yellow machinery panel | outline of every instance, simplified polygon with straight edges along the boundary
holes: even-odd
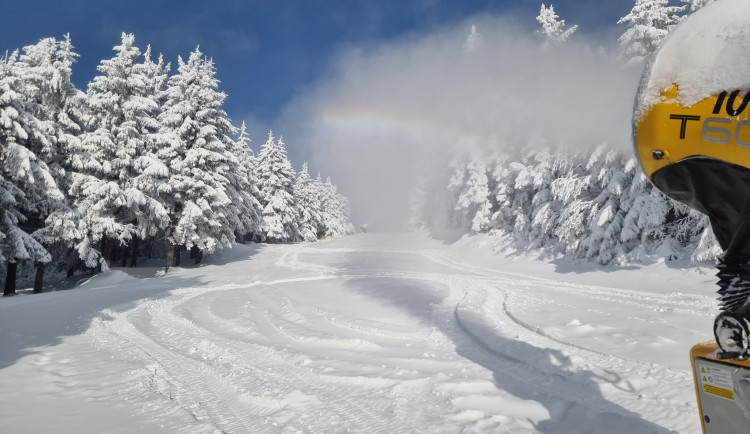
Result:
[[[690,354],[696,392],[703,430],[704,434],[729,434],[750,433],[750,360],[739,361],[718,358],[718,347],[716,343],[696,344],[691,350]]]
[[[661,101],[653,106],[640,118],[635,126],[635,137],[636,151],[646,174],[650,179],[654,172],[669,165],[691,157],[699,156],[712,158],[750,168],[750,93],[738,90],[726,90],[685,108],[679,101],[677,85],[661,93]]]

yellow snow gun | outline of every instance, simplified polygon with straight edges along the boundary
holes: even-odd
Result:
[[[716,318],[714,324],[714,342],[693,346],[690,355],[702,425],[704,433],[750,433],[750,353],[750,308],[747,304],[750,285],[750,220],[750,89],[726,89],[689,106],[683,106],[678,97],[678,85],[673,86],[661,92],[660,101],[639,117],[634,125],[634,141],[637,155],[645,173],[655,186],[665,194],[708,215],[715,235],[724,252],[739,258],[736,262],[722,261],[719,265],[719,292],[723,310]]]
[[[638,119],[634,126],[636,151],[645,173],[657,188],[670,197],[684,203],[708,215],[718,242],[724,250],[750,257],[750,243],[740,244],[744,240],[736,236],[750,216],[750,91],[735,89],[725,90],[690,106],[683,106],[678,97],[678,85],[673,85],[661,93],[660,100]]]
[[[708,216],[714,235],[724,252],[718,263],[720,312],[713,323],[714,342],[696,345],[689,351],[703,432],[710,434],[750,433],[750,62],[746,61],[750,38],[750,3],[739,0],[719,0],[690,16],[673,30],[646,67],[637,98],[633,121],[633,134],[635,151],[645,173],[655,187],[671,198],[686,204]]]

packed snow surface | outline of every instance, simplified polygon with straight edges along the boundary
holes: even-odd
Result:
[[[531,432],[552,433],[699,433],[700,429],[688,357],[690,345],[710,339],[712,319],[717,312],[710,269],[684,269],[667,264],[610,269],[491,253],[490,238],[465,238],[448,245],[419,234],[364,234],[311,244],[238,246],[207,258],[205,265],[173,269],[165,277],[145,277],[121,268],[95,277],[73,290],[0,299],[0,433],[129,433],[136,432],[253,433],[346,432],[381,433]]]
[[[747,27],[750,22],[750,3],[746,0],[717,0],[689,16],[669,34],[647,68],[642,82],[636,107],[636,120],[645,114],[649,108],[659,102],[661,92],[670,88],[674,84],[678,84],[678,96],[682,105],[687,107],[721,91],[750,88],[750,32]]]

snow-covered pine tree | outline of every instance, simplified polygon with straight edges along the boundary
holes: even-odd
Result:
[[[490,229],[493,213],[496,207],[491,194],[492,189],[488,175],[488,169],[482,159],[466,154],[459,154],[451,161],[450,165],[452,174],[448,180],[447,188],[453,204],[449,214],[449,220],[453,227],[468,231],[479,232],[484,232]]]
[[[45,118],[45,111],[42,105],[46,84],[42,77],[36,77],[33,65],[19,61],[18,52],[0,62],[0,191],[4,207],[0,210],[0,254],[7,262],[4,295],[13,295],[15,291],[16,272],[19,261],[29,260],[38,263],[46,264],[53,258],[32,233],[44,228],[46,219],[50,214],[65,206],[65,196],[58,186],[55,175],[62,175],[49,167],[58,167],[57,142],[52,134],[54,128],[50,125],[51,121]]]
[[[703,229],[698,238],[698,240],[692,253],[690,259],[694,262],[706,262],[715,261],[723,252],[717,240],[706,215],[701,215],[702,221],[700,225]]]
[[[716,0],[681,0],[681,2],[685,4],[684,9],[685,14],[683,18],[688,16],[694,12],[715,1]]]
[[[680,202],[669,199],[672,206],[672,211],[667,217],[666,225],[668,237],[665,241],[670,253],[663,252],[665,257],[675,259],[680,258],[691,257],[696,249],[705,229],[710,227],[708,219],[701,213]]]
[[[490,188],[485,164],[477,159],[472,159],[468,164],[465,170],[464,180],[458,192],[458,196],[456,204],[456,211],[466,226],[472,231],[477,233],[489,231],[493,209],[493,205],[490,196]]]
[[[448,166],[448,170],[450,174],[448,181],[447,187],[450,197],[451,208],[448,211],[449,215],[448,220],[450,227],[466,230],[470,227],[470,223],[462,209],[458,205],[458,200],[466,182],[468,175],[466,170],[470,160],[467,154],[459,154],[452,159]]]
[[[259,154],[257,171],[258,175],[262,211],[261,234],[264,241],[272,243],[295,242],[301,239],[299,231],[299,211],[294,192],[295,173],[289,160],[282,139],[276,140],[270,130],[268,139],[262,146]]]
[[[176,246],[183,245],[189,249],[193,247],[209,253],[218,248],[231,246],[233,242],[237,209],[234,204],[242,200],[238,197],[230,197],[228,193],[229,175],[238,165],[233,153],[234,143],[229,136],[238,132],[222,108],[226,95],[219,91],[214,65],[196,48],[186,62],[179,58],[177,73],[169,78],[164,106],[159,118],[163,143],[159,155],[168,160],[170,194],[161,196],[168,212],[170,224],[166,236],[170,245],[167,268],[172,262]]]
[[[624,214],[620,239],[623,250],[636,260],[642,258],[651,253],[646,250],[645,246],[641,241],[643,229],[639,225],[639,216],[651,193],[653,186],[638,165],[634,158],[630,158],[625,165],[625,172],[631,181],[623,198],[620,206]]]
[[[58,42],[53,38],[44,38],[34,45],[26,46],[15,65],[19,76],[25,84],[23,88],[24,99],[40,108],[37,117],[43,120],[50,141],[40,150],[46,158],[50,170],[56,180],[62,187],[65,173],[63,158],[57,138],[58,123],[65,123],[58,120],[58,115],[67,115],[63,110],[63,104],[68,92],[72,91],[73,87],[70,81],[71,75],[71,67],[75,54],[71,53],[61,53]],[[80,126],[74,123],[70,126],[75,132],[80,133]]]
[[[67,268],[70,277],[78,266],[79,256],[74,247],[83,240],[84,225],[69,193],[71,182],[79,172],[74,166],[74,158],[81,150],[81,135],[83,131],[87,109],[85,102],[86,95],[72,84],[72,66],[78,56],[75,52],[69,35],[65,35],[63,40],[55,41],[51,38],[42,40],[39,44],[25,48],[25,63],[32,65],[35,72],[33,76],[45,83],[42,104],[45,119],[51,120],[48,125],[53,129],[50,134],[57,142],[57,148],[60,159],[54,170],[58,185],[66,196],[67,207],[61,208],[47,216],[45,227],[34,234],[56,258],[57,266]],[[38,264],[35,291],[41,290],[44,264]]]
[[[655,52],[666,35],[678,22],[682,7],[676,6],[669,6],[669,0],[636,0],[635,4],[630,13],[619,19],[618,24],[626,23],[629,28],[620,36],[619,41],[625,55],[633,61],[639,61]]]
[[[260,193],[256,173],[257,162],[249,145],[250,141],[245,122],[242,122],[237,141],[233,143],[232,152],[238,165],[228,175],[232,191],[231,196],[237,197],[241,200],[233,205],[237,206],[235,224],[236,238],[243,241],[251,238],[260,231],[262,209],[259,200]]]
[[[595,154],[599,158],[591,159],[587,168],[595,182],[593,186],[598,195],[592,199],[593,205],[589,219],[590,225],[588,237],[583,241],[586,257],[603,264],[608,264],[623,253],[620,241],[624,218],[624,212],[621,206],[622,198],[632,180],[628,178],[632,175],[624,170],[620,155],[613,149],[603,150]]]
[[[162,111],[166,100],[166,94],[170,64],[165,64],[162,54],[155,63],[151,56],[150,44],[143,55],[143,61],[133,65],[131,82],[132,98],[138,101],[142,108],[136,124],[140,131],[140,146],[133,162],[135,176],[130,183],[136,190],[142,192],[145,203],[136,215],[136,225],[130,244],[130,265],[135,267],[138,255],[139,240],[157,236],[163,237],[169,220],[166,198],[173,192],[169,183],[169,147],[163,148],[164,138],[161,134],[161,126],[158,118]],[[128,255],[123,253],[123,267]]]
[[[669,215],[672,209],[672,204],[668,197],[653,187],[650,192],[646,197],[638,215],[638,226],[642,228],[641,241],[649,251],[655,251],[664,239],[668,237],[666,223]]]
[[[519,241],[525,244],[530,240],[532,208],[532,200],[535,195],[534,182],[534,168],[526,158],[523,162],[515,162],[511,163],[511,169],[516,175],[513,184],[514,195],[511,205],[511,215],[515,216],[513,227],[513,236]]]
[[[38,102],[40,110],[37,117],[44,119],[48,135],[51,141],[48,151],[43,153],[43,158],[47,164],[59,188],[64,194],[68,192],[69,181],[74,171],[71,166],[69,157],[80,141],[82,118],[81,108],[85,95],[72,84],[72,66],[78,56],[74,51],[69,35],[65,35],[64,39],[60,41],[50,38],[42,39],[39,43],[25,47],[17,65],[22,68],[22,75],[29,84],[25,89],[30,92],[25,97]],[[69,249],[80,241],[81,235],[78,229],[79,222],[75,210],[70,208],[70,199],[66,197],[64,203],[56,203],[43,220],[38,218],[36,223],[43,224],[33,234],[57,260],[67,262],[76,258]],[[37,274],[34,285],[34,292],[41,292],[43,280],[45,263],[36,262]]]
[[[351,234],[355,231],[350,219],[350,212],[347,199],[338,193],[330,178],[324,183],[320,181],[320,177],[318,177],[317,184],[320,188],[321,205],[322,213],[321,213],[324,236],[329,237],[336,237]]]
[[[330,210],[325,207],[329,201],[327,188],[319,172],[318,172],[317,177],[311,180],[311,189],[316,198],[315,200],[319,205],[320,210],[318,223],[316,227],[316,234],[318,239],[325,237],[328,230],[327,224],[331,218],[330,215]]]
[[[300,214],[298,219],[299,225],[299,233],[303,240],[310,242],[318,240],[318,228],[322,225],[321,212],[323,211],[319,193],[309,174],[307,161],[305,162],[298,174],[294,186],[294,192],[299,209]]]
[[[565,30],[565,20],[559,20],[559,16],[554,12],[554,6],[550,4],[548,8],[543,4],[541,4],[540,12],[536,19],[543,28],[538,32],[549,42],[563,42],[570,38],[578,28],[577,24]]]
[[[87,226],[86,236],[88,241],[78,245],[79,254],[88,260],[87,266],[94,266],[90,261],[98,252],[86,251],[101,242],[99,263],[105,266],[115,245],[127,245],[135,235],[150,235],[167,224],[167,214],[160,200],[146,194],[141,188],[150,188],[154,178],[164,178],[166,174],[156,160],[148,155],[160,126],[156,119],[160,108],[154,94],[153,69],[149,64],[150,59],[139,68],[136,62],[142,53],[134,44],[134,35],[122,33],[121,45],[114,47],[116,54],[113,58],[101,61],[97,68],[101,75],[95,77],[89,85],[86,101],[88,108],[87,130],[82,134],[80,152],[76,153],[73,167],[82,173],[73,178],[71,189],[75,204]],[[148,180],[143,181],[144,171]]]
[[[598,262],[608,264],[626,252],[621,243],[621,232],[624,224],[625,202],[629,201],[628,190],[632,180],[633,172],[624,169],[621,155],[605,146],[600,146],[591,153],[578,153],[565,157],[568,161],[550,184],[551,195],[559,202],[560,214],[553,232],[558,240],[560,250],[571,256],[588,258]]]
[[[547,150],[539,150],[533,154],[534,168],[534,195],[531,202],[531,226],[529,236],[530,246],[534,248],[541,247],[549,247],[553,245],[554,232],[560,221],[561,204],[559,200],[555,198],[552,192],[552,182],[559,177],[567,168],[565,154],[561,152],[554,153]]]
[[[472,25],[469,34],[466,38],[464,45],[464,50],[467,52],[473,52],[479,47],[482,42],[482,38],[478,30],[476,25]]]
[[[497,208],[492,216],[492,227],[497,229],[504,233],[508,233],[512,232],[515,217],[513,214],[513,205],[515,193],[514,182],[517,174],[514,170],[517,166],[511,166],[509,156],[506,154],[501,156],[493,156],[489,161],[493,168],[490,176],[493,181],[494,187],[491,192],[491,196],[495,203]]]
[[[432,177],[442,194],[418,195],[414,197],[427,202],[445,199],[449,205],[441,209],[449,210],[453,220],[420,218],[419,223],[435,229],[451,227],[471,233],[471,221],[459,201],[470,177],[468,168],[480,162],[493,170],[486,172],[493,212],[490,227],[491,233],[507,235],[519,250],[544,247],[546,251],[608,264],[619,261],[640,260],[657,255],[668,258],[679,258],[700,261],[714,258],[718,251],[715,240],[705,232],[709,230],[705,218],[670,200],[653,187],[633,158],[625,156],[604,144],[592,151],[570,153],[562,149],[546,150],[531,147],[525,154],[514,157],[509,154],[484,156],[477,161],[467,154],[457,155],[439,176]],[[415,208],[425,208],[427,204],[416,204]]]

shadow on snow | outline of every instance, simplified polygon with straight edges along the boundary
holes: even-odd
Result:
[[[572,369],[573,364],[569,357],[559,350],[537,347],[522,341],[507,338],[492,331],[490,326],[482,323],[481,318],[459,313],[458,307],[440,305],[450,290],[442,284],[411,278],[375,276],[346,280],[350,289],[377,299],[414,315],[425,323],[436,327],[453,341],[459,355],[491,371],[496,387],[521,399],[539,403],[549,412],[550,418],[534,424],[536,433],[577,434],[608,432],[613,434],[648,433],[668,433],[672,431],[643,419],[640,415],[610,401],[602,395],[600,388],[601,383],[619,384],[623,380],[613,373],[602,375],[590,370]],[[350,256],[345,268],[338,269],[344,275],[367,268],[373,261],[361,262]],[[378,269],[386,265],[377,260]],[[404,268],[401,263],[392,265],[397,268]],[[577,402],[582,396],[586,402]]]
[[[45,348],[60,344],[65,338],[83,334],[95,318],[109,318],[103,311],[124,312],[136,306],[141,300],[167,297],[171,289],[204,285],[202,277],[194,272],[185,273],[195,276],[172,275],[179,267],[170,268],[169,274],[163,277],[137,278],[147,275],[153,276],[155,267],[137,267],[133,268],[113,268],[111,272],[97,274],[82,285],[68,289],[31,295],[20,294],[12,297],[0,298],[0,370],[13,365],[23,357],[43,352]],[[214,255],[205,257],[205,265],[220,265],[247,259],[256,253],[261,246],[241,246],[233,251],[219,251]],[[180,267],[186,270],[202,268],[202,266],[190,266]],[[59,289],[67,288],[62,284]]]

